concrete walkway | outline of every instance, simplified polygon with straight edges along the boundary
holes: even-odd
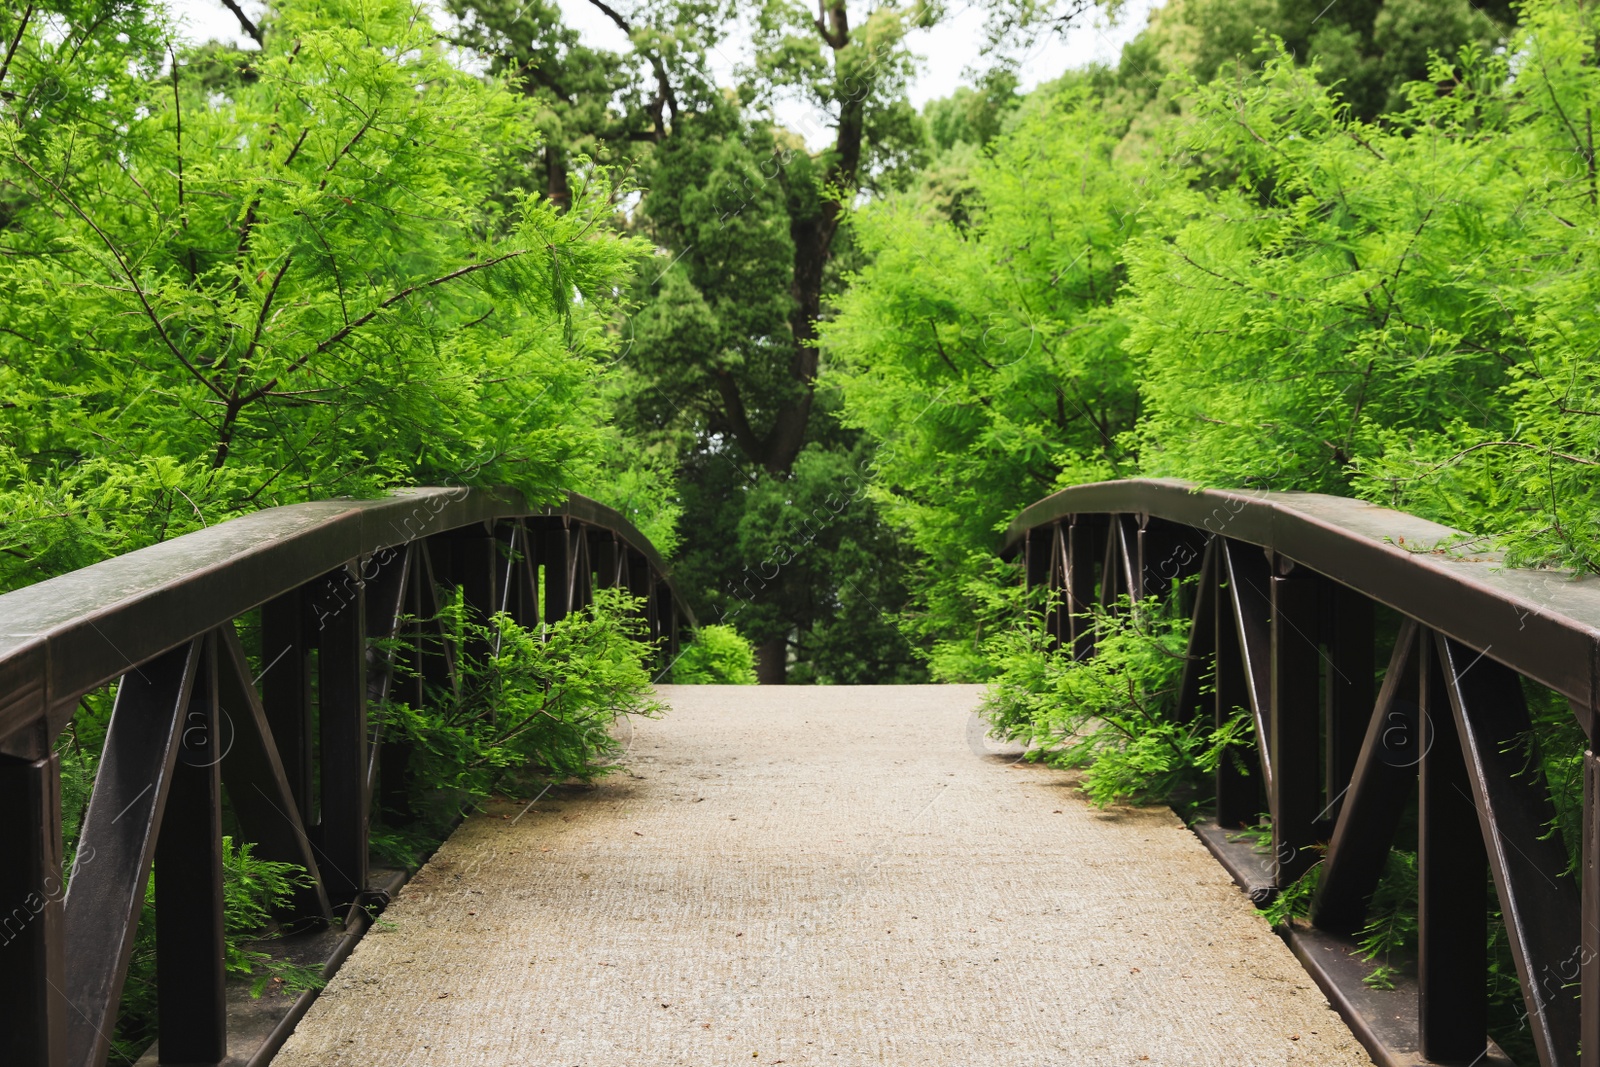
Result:
[[[747,688],[663,687],[673,711],[662,720],[634,720],[627,768],[594,789],[548,796],[523,815],[513,806],[469,820],[407,887],[333,981],[275,1061],[279,1067],[329,1067],[336,1064],[451,1067],[771,1064],[1036,1065],[1351,1065],[1371,1062],[1307,976],[1198,841],[1166,810],[1095,811],[1072,790],[1069,775],[988,753],[971,718],[978,687]]]

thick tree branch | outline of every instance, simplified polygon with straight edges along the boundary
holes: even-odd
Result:
[[[712,374],[714,383],[723,402],[724,413],[736,442],[752,460],[765,466],[766,447],[752,427],[738,387],[731,374],[725,370],[714,370]]]
[[[656,141],[666,134],[662,113],[663,104],[669,112],[672,122],[676,123],[679,109],[676,97],[662,59],[658,55],[652,54],[647,57],[657,80],[657,93],[651,109],[656,122]],[[626,34],[631,38],[634,31],[628,20],[603,0],[590,0],[591,4],[609,18]]]
[[[835,50],[843,49],[850,42],[844,3],[837,0],[830,6],[826,0],[818,0],[818,16],[814,21],[815,26],[824,41]]]
[[[237,2],[237,0],[222,0],[223,5],[234,14],[244,32],[249,36],[260,46],[264,46],[264,40],[259,26],[248,17]]]
[[[8,74],[11,63],[27,26],[30,21],[35,9],[34,5],[30,3],[25,10],[18,24],[17,30],[9,44],[3,62],[0,62],[0,85],[3,83]]]
[[[518,63],[514,66],[518,73],[522,74],[547,89],[563,102],[570,105],[573,101],[570,95],[561,87],[559,83],[540,67],[533,64]]]
[[[119,271],[128,281],[145,315],[151,323],[164,346],[193,377],[227,404],[231,400],[217,384],[200,372],[177,347],[166,330],[160,317],[155,311],[131,267],[109,236],[64,190],[37,171],[25,157],[13,154],[13,159],[24,167],[36,180],[52,189],[64,204],[87,225],[91,228],[117,264]]]
[[[296,359],[279,375],[237,400],[242,405],[254,401],[274,390],[283,376],[294,373],[305,366],[311,359],[340,343],[354,332],[373,320],[382,312],[422,290],[438,286],[529,253],[532,249],[522,249],[479,263],[475,263],[430,280],[412,285],[385,299],[365,314],[348,323],[320,342],[310,351]]]

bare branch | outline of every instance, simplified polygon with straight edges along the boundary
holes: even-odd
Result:
[[[424,289],[435,287],[529,253],[532,249],[522,249],[479,263],[475,263],[430,280],[412,285],[389,297],[365,314],[350,322],[316,345],[313,349],[292,362],[283,373],[238,399],[241,407],[275,390],[282,376],[298,371],[311,359],[340,343],[355,331],[373,320],[382,312]]]
[[[223,5],[234,14],[244,32],[249,36],[260,46],[265,46],[260,27],[247,16],[236,0],[222,0]]]
[[[0,62],[0,83],[3,83],[9,72],[9,67],[35,9],[34,5],[30,3],[25,10],[19,23],[15,34],[9,44],[3,62]]]
[[[149,300],[131,267],[107,234],[65,191],[36,170],[26,158],[13,154],[13,158],[39,181],[53,190],[65,205],[92,229],[115,261],[120,271],[128,281],[146,316],[152,324],[163,344],[189,373],[225,403],[231,402],[231,398],[214,382],[199,371],[175,345]]]
[[[662,117],[662,106],[666,107],[674,124],[678,116],[678,103],[663,62],[659,56],[652,54],[648,58],[657,80],[657,93],[652,106],[657,128],[656,141],[666,133]],[[591,4],[609,18],[625,33],[632,37],[633,28],[626,18],[602,0],[590,0]]]
[[[274,276],[263,301],[251,339],[236,369],[236,379],[233,391],[237,392],[238,377],[244,374],[257,348],[266,324],[277,292],[286,273],[294,258],[292,254],[286,255],[279,269]]]

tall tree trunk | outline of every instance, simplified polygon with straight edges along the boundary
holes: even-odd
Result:
[[[564,212],[570,208],[571,195],[564,154],[552,145],[547,145],[544,150],[544,160],[546,172],[547,199],[560,211]]]
[[[764,642],[756,648],[757,674],[758,683],[764,685],[785,684],[786,680],[787,642],[785,637],[780,636]]]

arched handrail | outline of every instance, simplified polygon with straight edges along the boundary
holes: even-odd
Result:
[[[1001,554],[1024,561],[1024,583],[1056,591],[1044,621],[1062,654],[1081,659],[1094,655],[1093,608],[1177,593],[1190,616],[1188,652],[1172,710],[1181,721],[1246,712],[1255,722],[1256,745],[1223,761],[1216,774],[1217,818],[1196,831],[1252,896],[1269,895],[1321,864],[1310,920],[1285,932],[1291,946],[1379,1063],[1507,1062],[1486,1038],[1487,902],[1473,889],[1493,877],[1538,1057],[1546,1067],[1587,1063],[1600,1045],[1600,760],[1585,750],[1581,894],[1535,748],[1522,677],[1567,696],[1583,732],[1593,739],[1600,694],[1600,579],[1508,566],[1459,531],[1369,503],[1319,494],[1206,489],[1178,480],[1134,479],[1069,487],[1024,509],[1008,526]],[[1416,976],[1390,994],[1367,989],[1348,937],[1361,926],[1405,809],[1414,795],[1418,804],[1419,925]],[[1271,821],[1273,853],[1262,858],[1224,831],[1256,823],[1265,814]],[[1379,649],[1376,607],[1399,613],[1392,647]],[[1378,654],[1389,662],[1377,685]]]
[[[1023,550],[1028,535],[1076,514],[1144,516],[1269,549],[1473,647],[1588,708],[1600,707],[1600,576],[1575,576],[1566,571],[1506,568],[1492,551],[1470,551],[1466,533],[1418,517],[1358,500],[1313,493],[1207,489],[1178,479],[1132,479],[1074,486],[1044,498],[1020,512],[1007,528],[1002,553],[1009,558]],[[1138,571],[1151,578],[1172,577],[1181,569],[1175,557],[1142,559]],[[1588,715],[1581,715],[1582,724],[1589,733]]]
[[[416,488],[397,491],[381,498],[314,501],[263,510],[86,567],[0,596],[0,753],[38,758],[71,715],[79,698],[153,657],[331,571],[347,561],[367,558],[425,537],[478,524],[517,519],[557,519],[611,532],[644,560],[670,591],[678,616],[693,626],[692,612],[671,586],[667,566],[648,539],[620,512],[573,492],[559,506],[529,506],[518,491],[457,488]]]
[[[332,500],[269,508],[0,596],[0,1032],[6,1033],[8,1063],[97,1067],[105,1062],[152,862],[161,880],[156,943],[161,1062],[215,1063],[226,1055],[221,832],[222,792],[258,858],[297,864],[310,874],[283,918],[316,925],[343,918],[347,937],[332,947],[332,967],[366,926],[363,904],[381,894],[368,870],[369,815],[404,769],[368,720],[368,705],[394,695],[425,702],[431,686],[458,687],[460,662],[487,649],[456,645],[433,619],[446,590],[456,590],[482,618],[501,611],[523,626],[555,622],[591,602],[596,588],[623,587],[643,600],[647,633],[669,667],[691,610],[675,592],[660,554],[624,515],[575,493],[556,506],[530,505],[517,491],[422,487],[371,500]],[[83,695],[121,678],[74,859],[63,862],[60,761],[53,748]],[[259,610],[260,672],[254,678],[235,620]],[[284,1040],[310,996],[295,1001],[262,1046],[243,1051],[254,1063]],[[383,651],[403,629],[416,637],[406,652]]]

